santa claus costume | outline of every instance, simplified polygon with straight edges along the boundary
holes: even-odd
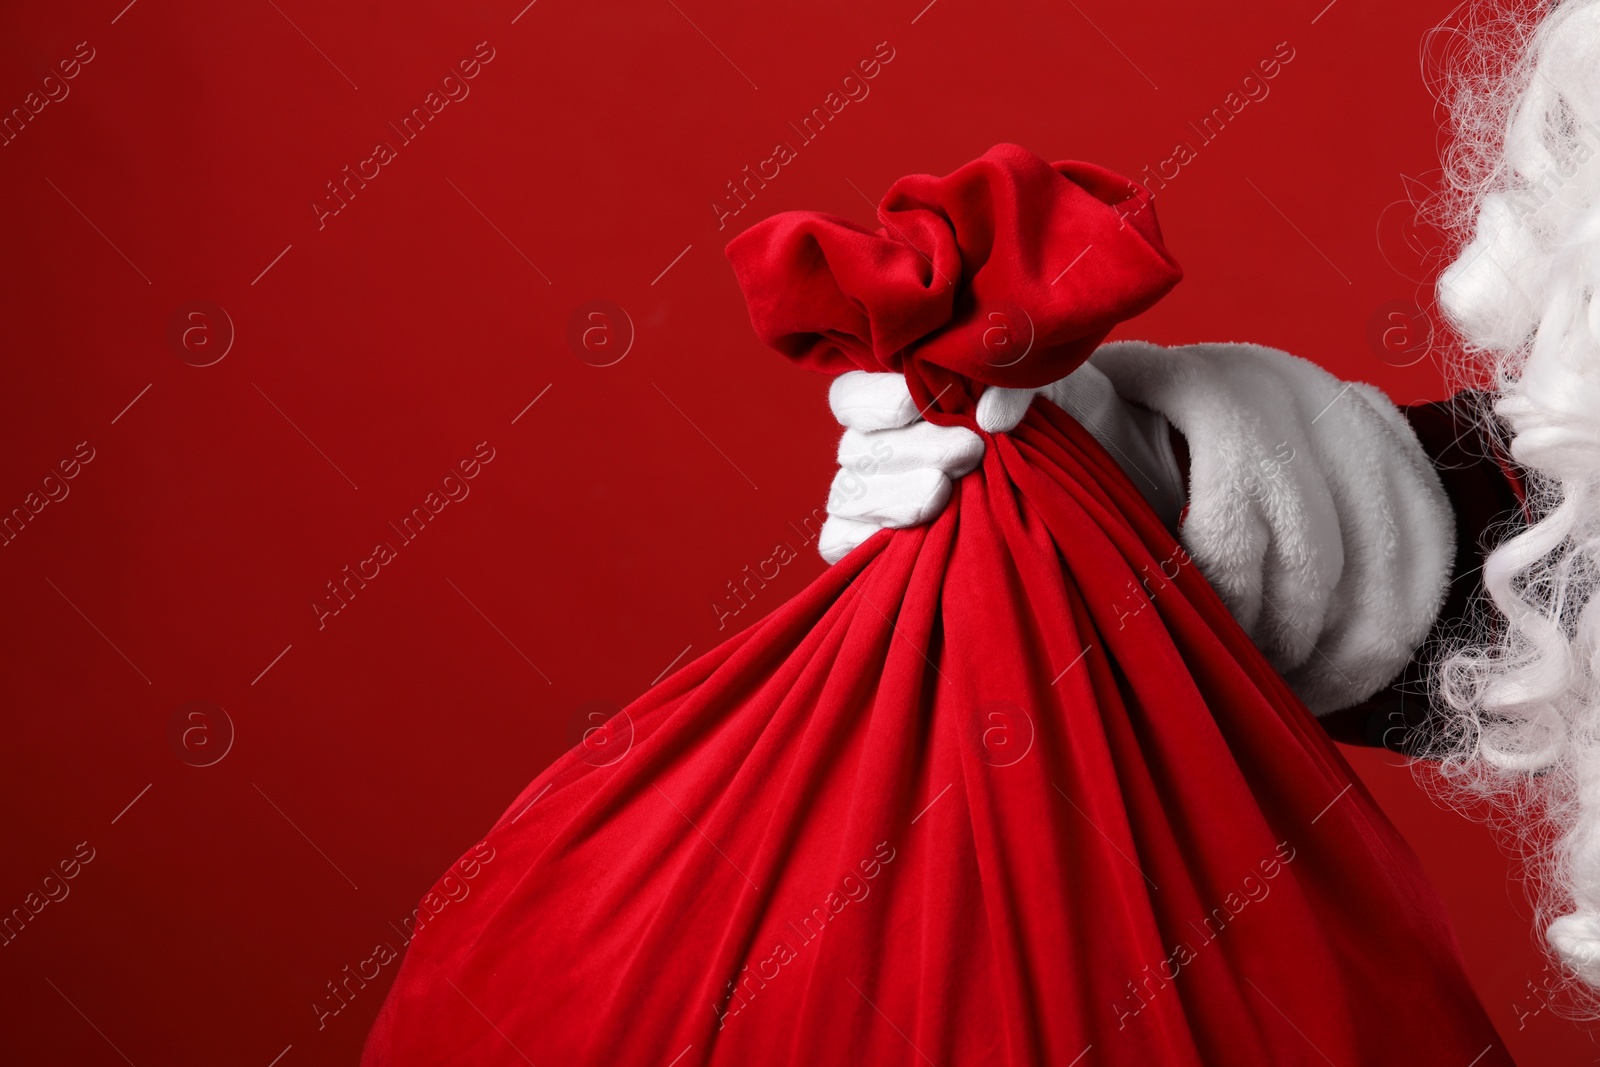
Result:
[[[809,212],[780,215],[748,229],[728,247],[760,337],[799,365],[840,377],[834,405],[881,468],[925,523],[892,530],[840,499],[824,548],[833,553],[871,532],[798,597],[665,680],[624,710],[632,747],[579,746],[534,780],[483,839],[493,853],[469,895],[420,927],[367,1046],[366,1064],[1218,1064],[1510,1062],[1470,988],[1439,900],[1412,855],[1275,663],[1323,710],[1363,702],[1403,669],[1445,600],[1456,531],[1444,491],[1408,424],[1375,390],[1351,389],[1290,356],[1242,345],[1202,353],[1111,345],[1089,367],[1188,435],[1190,491],[1181,544],[1161,491],[1137,487],[1119,459],[1065,408],[1077,407],[1109,443],[1178,466],[1161,429],[1080,370],[1113,325],[1145,309],[1180,279],[1145,190],[1111,172],[1002,145],[949,175],[904,177],[883,198],[875,231]],[[1280,473],[1265,472],[1237,418],[1174,399],[1230,395],[1249,385],[1242,410],[1271,413]]]

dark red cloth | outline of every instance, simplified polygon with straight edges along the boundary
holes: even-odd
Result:
[[[1051,405],[1036,405],[1013,434],[986,437],[986,458],[932,525],[877,534],[772,614],[668,678],[625,709],[601,743],[579,746],[539,776],[489,831],[469,895],[442,906],[416,935],[364,1053],[368,1067],[449,1063],[524,1065],[1185,1065],[1510,1063],[1468,984],[1442,906],[1416,860],[1319,727],[1247,638],[1119,467],[1077,423]],[[873,356],[918,374],[925,347],[954,364],[972,353],[937,345],[971,317],[927,314],[914,287],[875,305],[862,296],[874,270],[916,274],[917,265],[876,237],[833,244],[823,272],[809,237],[838,223],[789,216],[731,249],[765,335],[833,373]],[[1176,277],[1153,229],[1106,227],[1107,203],[1042,181],[1039,162],[1003,146],[972,166],[999,195],[973,195],[967,167],[947,179],[908,179],[895,190],[921,189],[930,222],[916,234],[936,246],[939,218],[953,234],[941,265],[958,289],[997,257],[966,252],[965,233],[1006,233],[1013,267],[1047,282],[1085,242],[1073,227],[1154,252],[1123,298],[1086,289],[1079,299],[1134,310]],[[1041,334],[1039,381],[1068,373],[1111,310]],[[848,330],[827,316],[780,321],[777,277],[797,282],[795,298],[840,315],[869,308]],[[1051,244],[1040,246],[1023,216],[1050,219]],[[1075,312],[1059,307],[1039,318],[1067,324]]]

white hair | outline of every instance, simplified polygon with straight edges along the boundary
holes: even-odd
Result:
[[[1442,769],[1457,798],[1487,798],[1527,853],[1540,926],[1568,978],[1582,1014],[1600,1015],[1600,602],[1600,242],[1600,0],[1468,7],[1469,26],[1455,31],[1448,87],[1451,138],[1446,153],[1442,219],[1460,249],[1437,283],[1440,308],[1462,342],[1461,377],[1492,389],[1491,426],[1527,479],[1526,517],[1507,530],[1483,566],[1485,601],[1468,637],[1439,661],[1433,682]]]

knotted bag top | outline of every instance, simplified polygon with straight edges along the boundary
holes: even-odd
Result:
[[[896,180],[879,204],[877,231],[825,213],[796,211],[770,216],[734,238],[726,249],[760,339],[804,367],[834,375],[855,369],[902,372],[929,422],[966,424],[982,386],[1039,387],[1060,379],[1084,362],[1117,323],[1148,309],[1180,280],[1182,271],[1163,245],[1151,194],[1138,184],[1096,165],[1073,161],[1050,164],[1019,146],[1003,143],[944,177],[916,174]]]

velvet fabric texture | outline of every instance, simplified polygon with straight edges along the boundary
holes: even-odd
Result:
[[[894,183],[879,205],[880,228],[869,231],[837,216],[791,211],[762,221],[732,240],[726,250],[747,301],[757,336],[804,367],[836,375],[852,369],[904,372],[918,405],[933,422],[944,412],[968,408],[983,385],[1042,388],[1086,361],[1114,325],[1149,308],[1181,279],[1181,271],[1164,247],[1149,191],[1103,168],[1080,162],[1049,163],[1014,145],[1000,145],[946,176],[910,175]]]
[[[830,1065],[1325,1064],[1510,1063],[1467,983],[1443,909],[1411,852],[1287,685],[1272,670],[1112,458],[1059,408],[1037,404],[1012,434],[985,436],[985,457],[930,526],[878,533],[775,612],[664,680],[534,780],[485,836],[469,895],[429,909],[367,1043],[364,1064]],[[797,361],[832,374],[859,366],[903,370],[943,418],[973,425],[969,406],[984,384],[1042,384],[1066,375],[1121,316],[1138,312],[1177,280],[1145,193],[1097,168],[1044,162],[1006,145],[946,178],[904,178],[885,199],[878,234],[810,214],[769,219],[729,246],[759,334]],[[996,368],[979,326],[994,307],[1022,308],[1036,329],[1026,358]]]

